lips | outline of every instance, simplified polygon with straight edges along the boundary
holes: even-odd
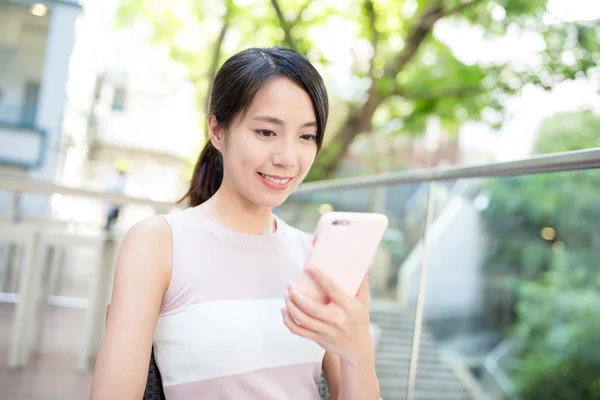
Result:
[[[290,185],[294,177],[286,177],[276,176],[264,174],[260,172],[256,172],[260,180],[268,189],[276,191],[285,191]]]
[[[259,172],[258,174],[263,178],[277,185],[286,185],[292,178],[279,177],[277,176],[267,175]]]

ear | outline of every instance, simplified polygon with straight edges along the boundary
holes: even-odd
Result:
[[[219,125],[215,115],[212,114],[207,117],[207,123],[209,131],[209,136],[212,143],[214,147],[222,153],[224,145],[223,140],[224,137],[222,128]]]

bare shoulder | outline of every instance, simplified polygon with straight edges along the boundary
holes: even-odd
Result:
[[[160,242],[171,245],[171,239],[172,235],[170,226],[166,219],[162,216],[151,216],[137,223],[131,228],[130,228],[125,237],[124,242],[151,241],[155,243]]]
[[[134,225],[126,234],[121,245],[117,267],[122,269],[126,268],[135,274],[146,274],[151,273],[160,282],[159,285],[166,288],[170,279],[172,252],[172,234],[170,225],[164,217],[160,216],[152,216],[141,221]]]
[[[172,246],[172,233],[170,225],[163,216],[151,216],[137,223],[129,229],[123,240],[123,246],[144,247],[147,251],[161,254],[170,253]]]

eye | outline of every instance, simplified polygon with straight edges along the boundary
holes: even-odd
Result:
[[[264,129],[260,129],[255,131],[259,136],[264,137],[270,137],[275,135],[275,133],[273,131]]]
[[[301,136],[301,139],[308,141],[315,141],[317,140],[317,136],[313,134],[306,134]]]

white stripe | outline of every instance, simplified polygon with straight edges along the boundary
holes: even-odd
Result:
[[[158,317],[155,335],[155,355],[165,386],[239,374],[262,369],[308,363],[321,362],[325,351],[314,342],[292,334],[284,324],[280,310],[284,303],[283,299],[258,299],[256,300],[203,302],[189,306],[180,311]]]

